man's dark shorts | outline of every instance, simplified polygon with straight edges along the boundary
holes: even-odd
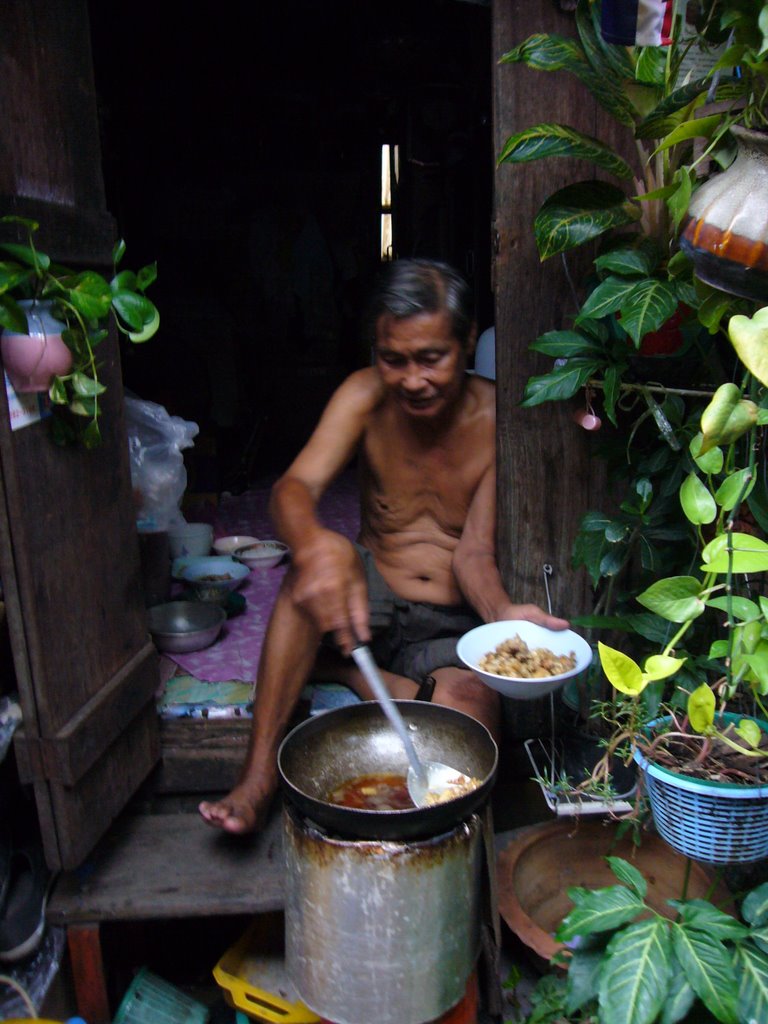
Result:
[[[469,605],[450,606],[408,601],[395,595],[377,569],[372,555],[366,548],[355,544],[365,569],[368,588],[372,640],[369,646],[377,663],[383,668],[418,682],[426,680],[436,669],[450,666],[465,667],[458,657],[456,650],[457,642],[464,633],[483,622]]]

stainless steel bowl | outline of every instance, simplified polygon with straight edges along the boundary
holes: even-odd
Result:
[[[203,649],[211,644],[218,638],[226,617],[224,609],[214,604],[192,601],[173,601],[150,607],[147,611],[149,631],[157,648],[162,651],[182,653]]]

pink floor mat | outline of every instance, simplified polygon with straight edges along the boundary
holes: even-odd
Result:
[[[246,606],[243,612],[228,619],[218,640],[208,648],[195,652],[167,655],[185,672],[199,680],[211,682],[254,681],[267,622],[287,565],[285,561],[274,568],[253,571],[237,592],[245,598]],[[214,536],[253,535],[263,539],[274,538],[274,530],[268,512],[269,493],[272,479],[238,496],[222,495],[214,524]],[[349,473],[337,480],[323,497],[319,507],[320,517],[325,525],[353,539],[357,536],[359,525],[358,492],[354,474]]]

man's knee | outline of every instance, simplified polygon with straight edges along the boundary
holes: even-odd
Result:
[[[433,700],[438,703],[464,710],[472,706],[483,712],[483,719],[488,714],[497,714],[500,706],[499,694],[485,684],[471,671],[455,668],[447,668],[434,671],[436,686]]]

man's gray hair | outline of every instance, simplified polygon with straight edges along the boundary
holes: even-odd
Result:
[[[386,264],[379,276],[367,313],[366,326],[371,342],[375,341],[376,324],[383,315],[400,320],[423,314],[446,312],[450,316],[452,335],[464,348],[468,345],[474,322],[471,290],[465,279],[451,265],[435,260],[413,258],[397,260]]]

